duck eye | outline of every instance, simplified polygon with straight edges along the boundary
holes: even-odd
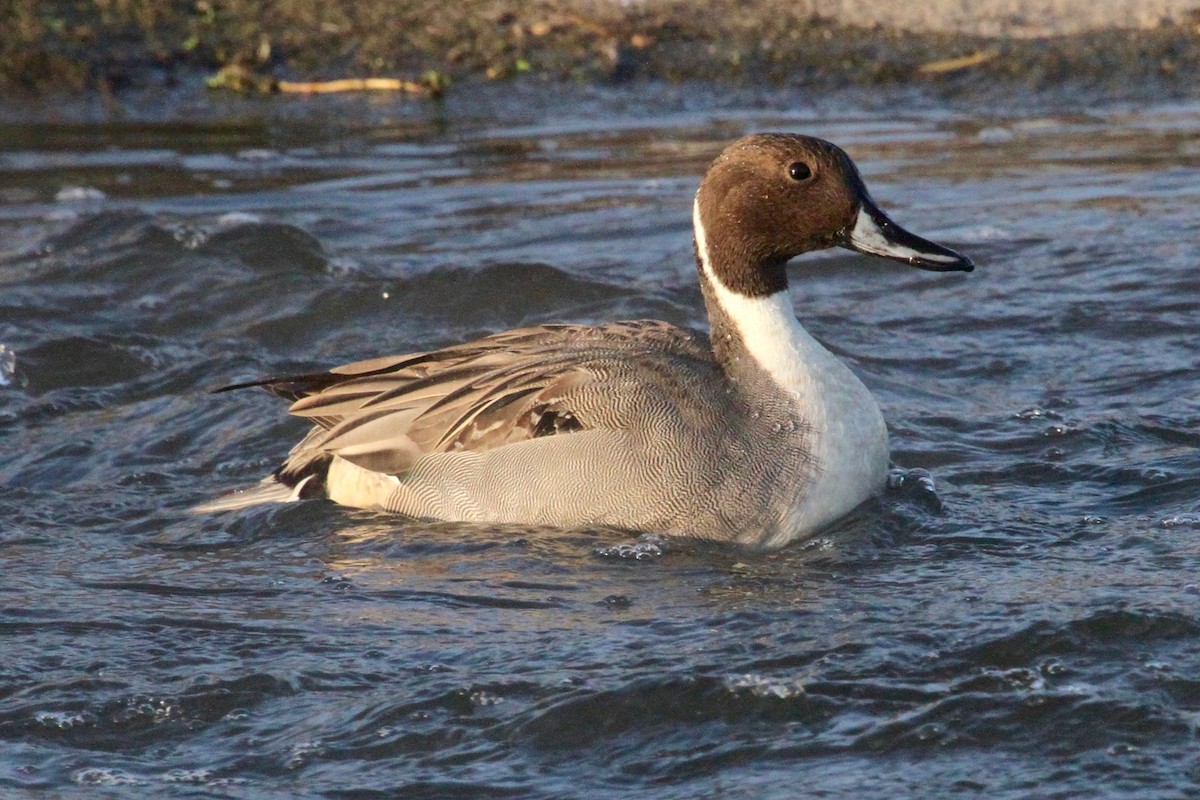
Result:
[[[791,179],[800,182],[812,177],[812,171],[810,167],[803,162],[794,162],[788,166],[788,173]]]

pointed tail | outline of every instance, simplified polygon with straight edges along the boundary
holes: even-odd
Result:
[[[315,475],[310,474],[292,487],[278,481],[274,476],[268,477],[255,486],[230,493],[200,504],[189,509],[189,513],[200,514],[238,510],[262,504],[295,502],[301,499],[304,488]]]

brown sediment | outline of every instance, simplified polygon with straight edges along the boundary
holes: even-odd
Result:
[[[1080,31],[1075,0],[1043,0],[1041,16],[1003,26],[1005,4],[1026,8],[1015,0],[968,4],[960,0],[931,0],[926,4],[869,3],[871,14],[849,13],[855,3],[781,2],[777,0],[646,0],[624,3],[613,0],[463,0],[360,0],[352,4],[313,0],[277,0],[266,4],[249,0],[10,0],[0,15],[0,89],[89,90],[196,80],[233,66],[274,85],[386,76],[401,86],[420,86],[422,76],[432,73],[456,80],[498,80],[527,75],[580,82],[608,82],[642,78],[839,86],[899,83],[964,84],[1005,80],[1036,88],[1068,81],[1115,87],[1148,85],[1190,95],[1200,91],[1200,14],[1188,16],[1186,0],[1152,0],[1169,11],[1164,24],[1138,28],[1103,27],[1146,21],[1121,3],[1091,4],[1088,21],[1100,28]],[[816,8],[835,9],[837,18],[813,13]],[[1096,7],[1112,7],[1108,18]]]

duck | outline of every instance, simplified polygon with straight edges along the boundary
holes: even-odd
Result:
[[[973,271],[971,258],[900,228],[873,201],[855,164],[842,149],[823,139],[791,133],[756,133],[728,144],[707,169],[691,204],[696,268],[710,328],[708,336],[653,319],[599,324],[545,324],[506,331],[442,349],[369,359],[313,374],[258,379],[222,387],[219,392],[258,386],[291,403],[289,413],[314,424],[279,467],[255,487],[216,498],[193,509],[201,514],[323,497],[345,506],[389,512],[415,519],[560,528],[612,528],[721,541],[770,550],[813,536],[884,489],[889,467],[888,432],[880,406],[853,371],[807,332],[795,316],[785,264],[803,254],[836,246],[937,272]]]

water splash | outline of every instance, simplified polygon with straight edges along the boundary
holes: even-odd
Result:
[[[943,502],[937,492],[934,478],[927,470],[916,468],[912,469],[893,469],[889,472],[887,486],[888,492],[900,498],[916,502],[934,512],[940,512],[943,507]]]
[[[202,227],[186,224],[180,224],[167,227],[174,239],[184,248],[190,250],[196,250],[205,244],[212,235],[211,231]]]
[[[774,679],[754,674],[747,674],[727,676],[724,680],[725,686],[730,692],[736,694],[747,693],[756,697],[772,697],[782,699],[790,698],[806,694],[806,690],[799,679]]]
[[[96,188],[87,186],[65,186],[56,193],[55,197],[55,201],[61,203],[99,202],[105,200],[106,196],[104,192]]]
[[[35,714],[35,721],[44,727],[60,729],[64,730],[77,727],[93,721],[90,717],[82,713],[69,711],[42,711]]]
[[[13,385],[15,377],[16,357],[15,353],[8,345],[0,344],[0,387]]]
[[[149,782],[118,768],[95,767],[81,770],[74,775],[74,781],[78,784],[89,786],[111,787],[116,786],[136,786],[145,785]]]
[[[1194,514],[1180,514],[1161,519],[1160,524],[1163,528],[1186,527],[1196,527],[1200,526],[1200,515]]]
[[[629,559],[638,561],[661,557],[667,553],[669,548],[666,537],[653,533],[648,533],[640,536],[633,543],[622,543],[612,546],[599,548],[595,550],[596,555],[607,558]]]
[[[232,211],[223,214],[216,219],[216,228],[223,229],[245,225],[261,224],[264,221],[261,215],[248,212],[238,211]]]

